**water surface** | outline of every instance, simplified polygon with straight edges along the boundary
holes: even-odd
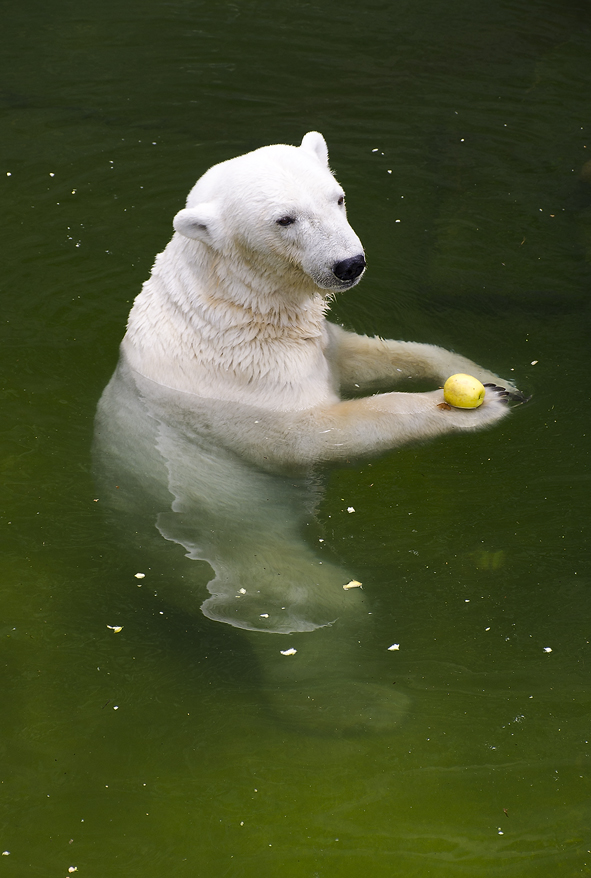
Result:
[[[583,2],[422,3],[303,3],[100,2],[91,8],[64,1],[5,7],[0,35],[4,271],[2,277],[2,580],[2,806],[0,871],[8,876],[65,875],[74,867],[84,876],[283,876],[296,878],[509,876],[541,878],[591,874],[589,739],[589,458],[588,351],[591,226],[591,13]],[[277,721],[269,710],[255,655],[237,631],[175,609],[162,595],[185,559],[171,547],[154,562],[134,540],[122,546],[102,514],[91,472],[90,449],[96,403],[115,366],[129,306],[171,232],[171,220],[198,175],[213,163],[269,142],[298,142],[310,128],[324,132],[338,178],[347,190],[350,220],[365,244],[370,268],[362,284],[336,301],[332,315],[350,329],[450,346],[512,379],[534,397],[494,431],[405,449],[326,473],[326,492],[307,536],[319,555],[356,571],[372,609],[376,629],[361,648],[372,654],[377,674],[409,696],[408,716],[393,735],[344,737],[311,734]]]

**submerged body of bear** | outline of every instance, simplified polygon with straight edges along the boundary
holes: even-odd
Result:
[[[207,617],[247,630],[281,710],[313,724],[327,721],[331,728],[389,727],[402,713],[404,698],[364,678],[364,669],[349,664],[349,644],[367,615],[360,589],[343,590],[351,574],[318,559],[301,537],[302,523],[312,514],[318,495],[312,466],[378,452],[407,442],[488,426],[507,414],[506,395],[491,387],[479,409],[461,412],[444,405],[441,389],[425,393],[388,392],[344,400],[347,389],[391,385],[409,378],[430,378],[439,386],[451,373],[463,371],[495,385],[499,378],[462,357],[434,346],[358,336],[326,322],[327,296],[357,284],[366,266],[362,246],[347,220],[342,189],[329,170],[326,146],[321,134],[309,132],[299,146],[268,146],[213,167],[198,181],[174,221],[175,233],[132,307],[118,367],[99,404],[95,442],[100,482],[134,529],[142,526],[183,547],[189,561],[208,561],[216,576],[206,585],[211,595],[202,603],[185,576],[185,589]],[[298,652],[288,661],[280,654],[293,647]]]

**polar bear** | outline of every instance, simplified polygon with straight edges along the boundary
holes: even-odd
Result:
[[[301,534],[321,495],[317,465],[379,453],[408,442],[487,427],[508,415],[507,395],[496,375],[462,357],[432,345],[359,336],[326,320],[330,297],[357,284],[365,272],[364,248],[347,220],[343,190],[329,168],[327,146],[320,132],[308,132],[299,146],[270,145],[211,167],[197,182],[174,220],[174,234],[132,306],[115,373],[98,406],[94,443],[103,496],[127,518],[129,532],[147,535],[144,544],[157,551],[157,538],[181,546],[186,557],[183,584],[172,599],[210,619],[243,629],[260,659],[268,690],[279,712],[304,724],[338,730],[391,728],[405,711],[405,698],[375,684],[369,662],[364,671],[351,651],[368,616],[364,591],[343,588],[355,574],[319,559]],[[463,412],[445,405],[441,389],[421,393],[388,391],[350,398],[349,391],[407,384],[409,378],[431,379],[436,388],[454,372],[469,372],[489,385],[482,406]],[[202,568],[194,561],[206,561],[213,572],[205,601]]]

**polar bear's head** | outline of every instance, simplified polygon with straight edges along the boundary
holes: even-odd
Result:
[[[189,194],[186,207],[174,217],[174,228],[181,236],[200,242],[224,259],[243,265],[271,283],[290,281],[291,285],[334,291],[347,289],[358,282],[365,268],[365,259],[361,242],[347,221],[343,190],[329,169],[326,142],[319,132],[308,132],[299,147],[278,145],[267,146],[214,166],[199,179]]]

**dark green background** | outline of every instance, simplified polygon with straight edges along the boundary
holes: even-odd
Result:
[[[2,418],[0,432],[2,479],[0,787],[0,876],[65,876],[74,865],[82,878],[164,877],[392,878],[478,876],[553,878],[591,874],[588,503],[590,410],[588,389],[591,196],[591,13],[588,2],[367,2],[104,2],[90,3],[4,3],[0,21]],[[375,645],[384,669],[411,694],[410,715],[396,735],[331,741],[278,726],[266,710],[254,660],[233,630],[188,619],[157,596],[167,559],[137,587],[142,557],[115,544],[95,500],[89,455],[94,407],[114,367],[129,305],[171,233],[171,220],[196,178],[212,163],[274,141],[297,143],[309,128],[324,132],[337,176],[347,190],[350,220],[366,246],[369,268],[363,284],[340,298],[332,311],[350,329],[450,346],[514,380],[534,397],[498,429],[391,453],[379,461],[332,472],[318,522],[325,550],[359,573],[377,618]]]

